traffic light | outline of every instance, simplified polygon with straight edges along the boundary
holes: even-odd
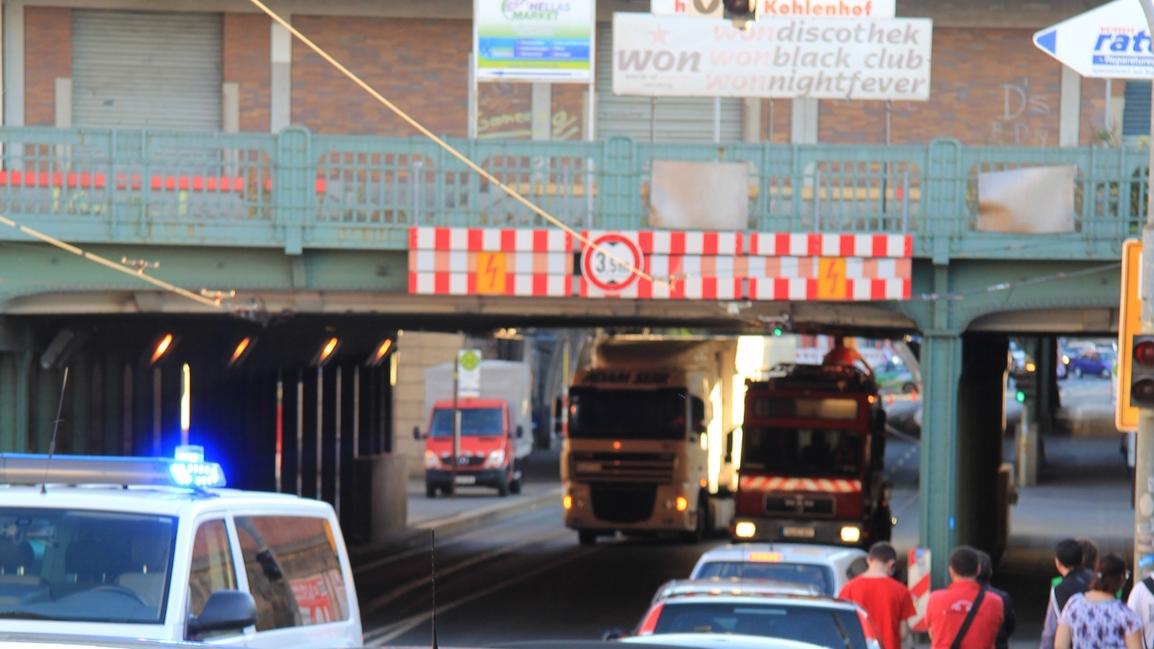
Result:
[[[1130,352],[1130,381],[1129,385],[1130,405],[1137,408],[1154,409],[1154,335],[1139,335],[1133,337],[1133,343]]]
[[[757,19],[760,0],[723,0],[724,14],[724,18],[737,22],[742,25]]]
[[[1142,242],[1137,239],[1131,239],[1124,242],[1122,251],[1120,304],[1118,326],[1118,348],[1119,352],[1117,372],[1118,390],[1115,414],[1115,425],[1120,432],[1136,431],[1138,426],[1138,410],[1137,401],[1132,398],[1132,388],[1135,384],[1132,371],[1135,366],[1136,336],[1141,330],[1141,299],[1139,291],[1142,251]]]
[[[1016,375],[1015,376],[1015,400],[1019,403],[1024,404],[1035,400],[1037,392],[1037,373],[1028,369]]]

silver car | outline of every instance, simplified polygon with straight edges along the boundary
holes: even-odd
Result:
[[[799,544],[782,544],[751,543],[727,545],[711,550],[702,555],[690,575],[690,579],[737,579],[794,583],[816,587],[821,594],[836,597],[846,582],[867,569],[867,553],[856,548]]]

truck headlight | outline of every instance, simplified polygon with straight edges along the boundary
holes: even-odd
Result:
[[[434,451],[426,450],[424,454],[425,467],[428,469],[433,469],[440,468],[441,463],[439,458]]]
[[[748,539],[752,538],[756,535],[757,529],[755,523],[748,521],[741,521],[736,523],[734,530],[734,533],[737,538],[744,539]]]
[[[484,466],[486,468],[499,468],[503,466],[505,461],[505,451],[502,449],[498,449],[490,452],[486,459]]]
[[[861,538],[861,529],[856,526],[843,526],[840,531],[840,538],[843,543],[848,543],[850,544],[859,542]]]

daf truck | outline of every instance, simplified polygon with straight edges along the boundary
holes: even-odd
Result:
[[[726,453],[726,436],[732,429],[736,339],[663,339],[618,337],[602,339],[594,343],[590,361],[576,372],[568,394],[561,461],[565,526],[577,531],[581,545],[595,544],[597,536],[616,533],[678,533],[690,539],[701,539],[717,528],[725,529],[731,519],[736,478],[731,459]]]

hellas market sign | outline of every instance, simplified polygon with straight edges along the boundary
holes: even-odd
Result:
[[[594,18],[595,0],[474,0],[474,48],[477,79],[481,81],[561,82],[588,83],[592,81]]]

